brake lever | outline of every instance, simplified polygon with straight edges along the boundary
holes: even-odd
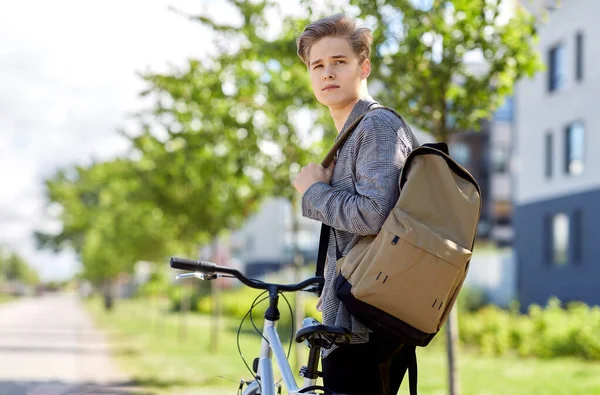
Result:
[[[233,278],[234,276],[218,273],[212,272],[208,273],[198,272],[194,272],[192,273],[188,273],[180,274],[176,276],[176,280],[187,278],[191,278],[191,277],[200,279],[201,280],[206,280],[206,281],[224,277],[227,278]]]

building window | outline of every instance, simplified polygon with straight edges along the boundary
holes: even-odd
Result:
[[[245,248],[246,252],[253,252],[255,244],[255,240],[254,236],[250,235],[247,235],[245,241]]]
[[[551,229],[552,237],[551,241],[552,263],[557,266],[565,266],[568,262],[569,229],[569,217],[564,213],[558,213],[552,217]]]
[[[573,175],[577,175],[582,173],[584,169],[584,153],[585,147],[584,143],[585,131],[583,123],[581,121],[577,121],[568,126],[565,131],[565,173]]]
[[[544,216],[544,225],[542,234],[543,238],[542,244],[543,248],[542,248],[544,255],[544,259],[549,265],[553,261],[552,252],[553,247],[552,236],[552,215],[548,214],[549,215]]]
[[[498,144],[492,148],[492,167],[494,173],[503,174],[508,171],[509,159],[509,148],[504,144]]]
[[[584,57],[583,52],[584,40],[583,33],[578,33],[576,36],[576,80],[579,81],[583,80],[583,71],[584,73],[583,65]]]
[[[581,209],[577,209],[573,215],[573,229],[572,233],[573,259],[574,263],[578,264],[582,264],[583,234],[583,214]]]
[[[464,167],[468,167],[470,163],[470,150],[467,144],[461,142],[457,142],[450,146],[450,153],[453,158],[460,164]]]
[[[545,138],[545,174],[547,178],[551,178],[553,171],[553,135],[551,132],[547,132]]]
[[[550,49],[548,59],[548,90],[551,92],[561,89],[565,85],[566,79],[565,65],[564,58],[564,49],[562,44],[558,44]]]
[[[510,122],[514,120],[514,99],[511,95],[510,97],[506,97],[504,102],[498,109],[494,115],[494,121],[503,121]]]

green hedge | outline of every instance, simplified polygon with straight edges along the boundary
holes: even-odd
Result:
[[[515,354],[526,357],[550,358],[564,356],[572,356],[590,360],[600,360],[600,307],[590,307],[582,303],[571,303],[563,307],[557,298],[550,299],[546,306],[531,305],[526,315],[519,313],[516,305],[508,311],[492,305],[485,305],[487,298],[478,290],[464,289],[457,303],[459,311],[459,333],[461,344],[482,354],[500,356],[510,354]],[[224,291],[221,296],[221,307],[224,315],[240,319],[246,314],[252,302],[261,292],[245,287]],[[210,295],[194,296],[192,309],[204,314],[210,314],[212,310],[212,300]],[[317,297],[305,293],[305,315],[321,319],[321,313],[316,311]],[[290,323],[290,315],[285,301],[281,299],[280,303],[281,319],[280,326],[288,327]],[[445,347],[445,331],[441,330],[429,347]],[[254,310],[254,318],[260,320],[268,302],[264,301]],[[294,294],[286,294],[292,306],[294,306]]]
[[[236,289],[222,292],[220,300],[221,304],[221,310],[223,315],[239,319],[241,320],[246,314],[257,296],[264,292],[245,287],[241,287]],[[316,310],[316,304],[319,299],[311,294],[304,293],[304,302],[305,316],[308,316],[320,319],[321,313]],[[203,314],[212,314],[213,301],[211,295],[207,295],[197,299],[195,306],[195,310]],[[291,322],[289,309],[283,297],[280,297],[279,308],[281,316],[280,326],[288,326]],[[266,309],[269,301],[265,300],[254,308],[253,315],[254,319],[261,319],[262,314]],[[295,293],[284,293],[293,309],[295,298]]]
[[[544,308],[538,305],[530,306],[527,314],[518,314],[516,306],[510,311],[501,309],[495,306],[487,306],[473,313],[464,313],[459,316],[459,333],[461,342],[466,345],[475,347],[485,355],[504,355],[510,353],[516,353],[521,356],[531,356],[543,358],[550,358],[564,356],[573,356],[591,360],[600,360],[600,310],[599,306],[591,307],[578,302],[562,306],[559,300],[552,297]]]

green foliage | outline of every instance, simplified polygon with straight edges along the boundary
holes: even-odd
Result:
[[[65,290],[71,285],[69,280],[66,280],[62,281],[50,281],[44,284],[45,289],[48,291],[54,292],[61,291]]]
[[[170,278],[165,270],[161,270],[158,266],[152,273],[149,278],[147,282],[142,285],[137,291],[137,296],[142,297],[160,297],[168,293],[171,287],[172,287]]]
[[[563,308],[557,299],[551,299],[545,308],[535,305],[530,306],[528,314],[521,314],[515,309],[508,311],[492,305],[487,305],[474,310],[461,310],[459,321],[460,340],[465,346],[474,348],[484,356],[504,356],[515,353],[521,357],[530,357],[549,358],[571,356],[591,360],[600,360],[600,306],[590,307],[582,303],[571,303]],[[262,292],[245,287],[240,287],[221,293],[221,310],[223,315],[240,321],[248,311],[253,300]],[[207,294],[203,297],[194,296],[195,311],[207,315],[212,313],[213,303],[211,295]],[[321,320],[321,313],[316,310],[317,297],[305,297],[304,307],[307,315]],[[282,317],[281,327],[289,327],[290,319],[285,301],[282,297],[279,304]],[[440,331],[428,348],[441,349],[445,343],[445,331]],[[265,300],[254,311],[254,318],[262,321],[261,315],[266,307]],[[294,294],[286,295],[293,307]]]
[[[186,311],[197,312],[198,310],[200,300],[210,294],[210,283],[204,282],[199,282],[193,287],[186,287],[176,286],[171,288],[168,293],[168,297],[170,306],[170,311],[174,312],[178,312],[182,311],[184,302],[188,304]]]
[[[0,284],[4,281],[18,281],[28,285],[37,285],[40,281],[38,274],[32,267],[28,265],[25,259],[15,252],[0,248]]]
[[[148,185],[148,190],[169,214],[181,220],[182,233],[188,235],[197,231],[198,223],[203,233],[213,235],[225,228],[236,228],[254,210],[264,196],[282,196],[292,200],[297,197],[291,181],[302,165],[317,160],[324,148],[334,139],[331,121],[323,127],[301,124],[297,118],[300,113],[313,113],[312,118],[326,115],[323,108],[318,108],[309,86],[307,69],[296,55],[295,38],[308,20],[282,16],[281,5],[271,1],[256,2],[232,2],[233,6],[244,22],[241,26],[220,25],[203,15],[189,17],[215,31],[216,55],[201,60],[190,59],[186,67],[163,75],[148,73],[143,76],[150,85],[145,93],[157,99],[151,111],[141,114],[146,126],[142,135],[131,138],[135,148],[142,156],[141,162],[149,168],[144,176]],[[275,38],[266,36],[265,30],[272,22],[267,17],[274,14],[282,17],[282,33]],[[327,134],[326,144],[311,136],[311,129]],[[310,138],[319,142],[310,143]]]
[[[476,311],[489,304],[490,300],[489,296],[485,290],[481,288],[477,287],[468,286],[464,286],[461,290],[457,299],[456,304],[459,311],[465,311],[472,312]]]
[[[562,356],[573,356],[591,360],[600,360],[600,339],[597,335],[600,331],[600,306],[589,307],[582,303],[571,303],[563,307],[557,299],[551,298],[545,308],[537,305],[531,305],[526,316],[513,311],[506,311],[494,306],[488,306],[475,313],[461,315],[459,322],[461,340],[464,344],[477,347],[481,352],[487,355],[504,355],[510,352],[515,352],[522,356],[533,356],[543,358],[552,358]]]
[[[45,183],[48,201],[59,208],[55,216],[62,224],[62,231],[57,234],[37,232],[36,236],[40,247],[50,248],[56,251],[66,248],[74,250],[83,264],[83,277],[97,284],[113,278],[122,272],[131,272],[136,261],[141,260],[151,261],[163,257],[171,244],[169,230],[173,227],[152,201],[146,200],[144,187],[137,173],[135,163],[125,159],[118,159],[110,162],[96,163],[86,168],[76,167],[59,171]]]
[[[247,313],[256,297],[263,292],[246,287],[241,287],[225,292],[221,296],[221,311],[224,316],[238,319],[242,319]],[[321,313],[316,310],[317,298],[313,296],[304,295],[304,304],[305,316],[321,319]],[[197,300],[196,310],[202,314],[211,314],[213,310],[213,300],[211,295],[207,295]],[[290,316],[287,304],[282,296],[280,295],[279,308],[281,315],[280,326],[289,326],[290,322]],[[268,300],[264,300],[253,309],[253,317],[258,319],[262,322],[261,315],[267,307]],[[286,293],[285,295],[293,308],[295,299],[295,293]],[[266,294],[257,300],[260,301]]]
[[[465,130],[478,130],[480,121],[489,117],[502,103],[505,96],[512,94],[514,82],[522,77],[531,76],[541,68],[541,61],[532,49],[536,39],[535,19],[518,7],[516,14],[507,24],[500,23],[500,0],[433,0],[426,2],[407,0],[384,1],[352,0],[351,4],[360,7],[360,17],[373,24],[375,58],[371,81],[380,81],[385,88],[378,95],[382,101],[404,113],[417,126],[431,133],[438,141],[447,141],[450,134]],[[466,55],[477,51],[488,65],[478,70],[468,67]]]

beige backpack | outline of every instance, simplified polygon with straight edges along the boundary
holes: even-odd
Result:
[[[424,144],[413,150],[406,160],[399,179],[400,196],[378,235],[365,237],[355,245],[347,255],[338,259],[336,286],[338,298],[343,302],[348,311],[371,329],[385,332],[407,345],[425,347],[446,321],[465,279],[469,266],[481,211],[481,193],[477,182],[469,172],[449,156],[447,144]],[[323,274],[330,227],[324,225],[321,234],[319,257],[317,263],[317,275]],[[336,152],[360,121],[360,116],[340,138],[322,162],[323,167],[328,166]],[[403,122],[408,132],[412,132],[402,116],[392,109],[379,107],[369,111],[386,109],[395,113]]]

